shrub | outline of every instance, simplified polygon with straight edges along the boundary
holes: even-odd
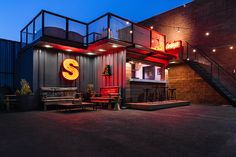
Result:
[[[23,95],[21,96],[26,95],[31,95],[32,93],[32,91],[30,87],[28,82],[24,79],[21,79],[20,83],[21,85],[21,89],[20,90],[16,90],[16,95]]]

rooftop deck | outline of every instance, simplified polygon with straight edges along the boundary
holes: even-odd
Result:
[[[142,57],[152,57],[158,59],[162,59],[169,60],[177,57],[176,56],[166,52],[165,46],[166,42],[166,37],[163,35],[151,29],[132,22],[129,20],[118,16],[111,13],[107,13],[88,23],[83,22],[53,13],[48,11],[42,10],[39,14],[34,17],[21,31],[21,47],[26,48],[33,45],[42,46],[49,45],[57,49],[64,50],[70,50],[74,52],[82,53],[86,54],[89,52],[93,52],[94,55],[98,55],[102,53],[107,50],[116,48],[121,47],[125,47],[132,52],[134,52]]]

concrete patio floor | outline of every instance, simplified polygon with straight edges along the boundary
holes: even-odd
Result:
[[[141,156],[146,157],[236,157],[236,108],[229,106],[211,106],[193,105],[188,106],[154,111],[125,110],[119,111],[112,111],[104,110],[81,112],[68,112],[64,113],[52,111],[42,112],[38,111],[19,113],[0,113],[0,157],[97,157],[137,157]]]

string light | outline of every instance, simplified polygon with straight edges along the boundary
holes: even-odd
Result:
[[[232,50],[235,48],[232,46],[230,46],[229,49]]]
[[[193,49],[194,54],[196,51],[196,49]]]
[[[208,36],[211,34],[208,32],[206,32],[205,35]]]
[[[151,26],[150,29],[153,29],[155,27]]]
[[[216,49],[212,49],[212,52],[216,52]]]

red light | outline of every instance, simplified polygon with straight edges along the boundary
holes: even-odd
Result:
[[[157,63],[164,64],[164,65],[168,65],[168,61],[162,59],[151,57],[146,57],[145,60]]]

